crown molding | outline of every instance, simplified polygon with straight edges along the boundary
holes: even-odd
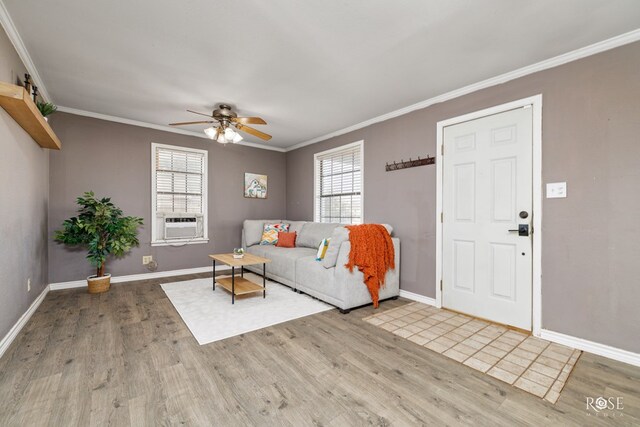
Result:
[[[0,0],[0,24],[4,29],[8,37],[31,77],[33,82],[38,88],[41,98],[49,102],[54,102],[46,88],[43,81],[36,68],[35,65],[28,52],[21,37],[2,0]]]
[[[63,106],[58,106],[58,111],[71,114],[98,119],[141,127],[153,129],[161,131],[180,134],[205,139],[209,141],[212,140],[203,133],[185,130],[164,125],[160,125],[109,115]],[[285,152],[284,148],[265,145],[243,141],[233,145],[237,145],[280,152]]]
[[[494,86],[541,71],[555,67],[640,40],[640,28],[579,49],[511,71],[446,93],[411,105],[373,118],[345,128],[287,147],[286,152],[291,151],[360,129],[393,118],[471,93],[476,91]]]

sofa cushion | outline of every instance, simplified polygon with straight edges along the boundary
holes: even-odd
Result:
[[[248,253],[262,257],[265,257],[265,250],[266,246],[256,245],[252,245],[254,246],[249,246],[245,249],[247,253]]]
[[[331,237],[333,230],[341,224],[334,223],[315,223],[309,222],[304,224],[297,238],[297,246],[300,247],[312,248],[317,249],[323,239]]]
[[[303,257],[296,260],[296,281],[299,289],[306,290],[314,290],[316,295],[318,294],[331,296],[339,301],[342,295],[340,287],[346,286],[344,283],[337,283],[334,278],[334,269],[325,269],[320,262],[316,261],[314,257]],[[364,284],[362,286],[366,288]]]
[[[261,240],[259,245],[273,245],[277,244],[278,240],[278,236],[279,232],[288,232],[289,224],[281,223],[265,223]]]
[[[343,226],[339,226],[334,229],[332,233],[328,249],[322,261],[322,265],[326,268],[331,268],[336,266],[336,262],[338,257],[339,250],[342,243],[349,240],[349,230]]]
[[[282,248],[270,245],[250,247],[249,252],[269,259],[272,261],[266,265],[266,273],[289,280],[293,282],[295,277],[295,263],[297,259],[315,255],[315,251],[307,248]],[[258,247],[262,250],[253,251],[254,247]]]
[[[262,219],[258,220],[245,220],[243,223],[243,228],[246,247],[259,244],[261,240],[265,222],[266,223],[277,223],[281,221],[277,219],[273,220]]]
[[[294,221],[282,220],[282,222],[290,224],[289,225],[289,232],[297,232],[298,236],[299,236],[303,226],[308,222],[306,221]]]

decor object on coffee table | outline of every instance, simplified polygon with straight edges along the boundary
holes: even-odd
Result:
[[[234,260],[235,259],[242,259],[244,256],[245,252],[243,248],[234,248],[233,253]]]
[[[56,231],[54,237],[57,242],[72,246],[84,246],[88,248],[87,258],[96,269],[96,275],[87,277],[89,293],[99,293],[108,291],[110,287],[110,274],[105,274],[104,269],[108,256],[122,257],[139,243],[137,236],[139,226],[143,225],[143,218],[131,216],[123,216],[122,210],[114,205],[109,198],[96,199],[93,192],[85,192],[83,196],[77,197],[77,203],[80,207],[78,211],[79,215],[66,220],[62,223],[62,229]]]
[[[253,198],[266,199],[268,187],[267,183],[268,175],[263,175],[251,173],[245,173],[244,184],[244,198]]]

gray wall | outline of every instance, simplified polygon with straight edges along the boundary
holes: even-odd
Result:
[[[0,107],[0,147],[2,155],[2,167],[0,167],[0,221],[0,340],[5,335],[47,285],[47,214],[49,162],[47,150],[41,148],[31,138],[4,110]],[[2,28],[0,26],[0,81],[16,83],[16,76],[24,76],[25,68]],[[27,293],[27,281],[30,277],[32,281],[31,291]]]
[[[365,190],[364,209],[366,222],[388,222],[394,226],[396,235],[402,240],[401,289],[435,298],[435,266],[436,186],[435,165],[385,173],[385,162],[436,153],[436,125],[438,121],[537,94],[543,93],[543,182],[568,181],[568,198],[543,200],[542,308],[544,328],[640,353],[640,319],[637,313],[640,302],[640,192],[640,166],[640,43],[635,43],[477,92],[287,153],[287,219],[307,220],[313,217],[313,153],[364,139]]]
[[[143,217],[145,224],[139,236],[141,244],[123,259],[113,260],[107,264],[107,271],[116,276],[149,272],[142,263],[142,255],[153,255],[160,271],[209,266],[208,254],[230,250],[240,245],[241,224],[244,219],[265,217],[276,218],[284,216],[286,175],[284,153],[234,145],[223,146],[210,140],[57,112],[51,119],[51,125],[63,143],[64,149],[58,152],[51,152],[49,223],[50,232],[60,227],[63,220],[73,215],[76,209],[75,198],[87,190],[93,190],[97,196],[109,196],[126,214]],[[209,192],[208,196],[209,228],[209,243],[177,247],[151,247],[151,142],[204,149],[208,149]],[[84,251],[71,250],[49,239],[49,278],[51,283],[83,279],[94,272],[86,260]],[[268,174],[269,191],[267,200],[247,199],[243,197],[244,172]]]

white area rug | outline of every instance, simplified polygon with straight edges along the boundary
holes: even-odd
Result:
[[[266,287],[266,299],[259,293],[236,297],[235,304],[231,305],[231,294],[217,284],[215,292],[212,288],[212,278],[162,284],[162,288],[200,345],[209,343],[306,316],[333,309],[334,307],[305,295],[293,292],[289,287],[267,280]],[[262,285],[262,277],[245,271],[245,278]]]

